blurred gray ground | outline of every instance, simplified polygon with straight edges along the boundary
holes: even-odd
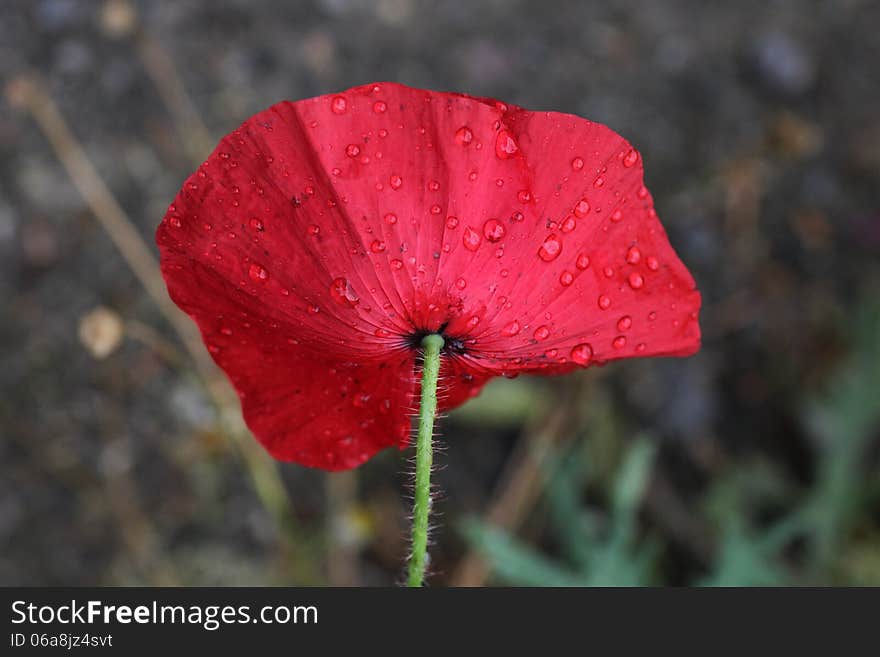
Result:
[[[645,512],[642,523],[664,546],[653,581],[686,584],[708,573],[721,558],[711,514],[700,520],[712,486],[732,473],[768,468],[772,490],[812,486],[818,451],[803,409],[827,391],[831,375],[853,355],[851,331],[866,303],[877,297],[880,239],[880,3],[865,1],[660,2],[321,0],[310,2],[183,0],[137,3],[137,25],[171,57],[198,113],[215,139],[273,101],[306,97],[380,79],[496,97],[524,106],[576,113],[611,126],[641,149],[660,217],[704,295],[704,349],[688,360],[633,361],[563,379],[500,381],[479,401],[443,423],[442,525],[433,554],[440,584],[467,548],[456,522],[485,508],[525,419],[534,415],[537,398],[554,403],[577,381],[584,405],[613,418],[609,451],[617,455],[636,433],[647,428],[661,447],[656,468],[678,506]],[[215,412],[187,367],[172,366],[142,340],[128,339],[103,361],[92,358],[77,338],[79,318],[99,304],[173,342],[175,338],[97,223],[33,121],[3,101],[0,112],[0,584],[181,583],[262,583],[291,581],[285,563],[298,555],[278,555],[278,529],[258,502],[246,474],[217,431]],[[38,72],[100,172],[151,246],[153,231],[183,179],[195,166],[130,34],[115,34],[101,19],[103,2],[64,0],[4,0],[0,5],[0,77],[4,84],[26,71]],[[322,474],[292,466],[282,468],[302,535],[351,545],[352,581],[377,585],[396,582],[405,545],[404,461],[390,451],[361,469],[353,510],[338,523],[328,521],[329,489]],[[873,483],[843,545],[867,557],[806,575],[814,581],[880,581],[877,426],[871,426],[873,440],[861,463]],[[584,501],[602,510],[610,483],[601,477],[584,490]],[[554,540],[526,521],[526,537],[553,555]],[[753,507],[758,526],[787,502]],[[570,428],[589,442],[591,425]],[[797,569],[797,546],[784,556]]]

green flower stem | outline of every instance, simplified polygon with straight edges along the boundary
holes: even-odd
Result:
[[[432,438],[437,406],[437,388],[440,366],[440,353],[444,345],[444,338],[437,334],[429,334],[423,338],[422,345],[424,349],[420,407],[416,451],[416,471],[412,534],[412,550],[409,563],[408,587],[422,587],[426,563],[429,512],[431,503],[430,490],[430,476],[432,464]]]

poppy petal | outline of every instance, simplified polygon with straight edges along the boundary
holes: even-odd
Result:
[[[421,335],[441,331],[446,340],[440,408],[449,409],[469,399],[491,376],[520,372],[555,373],[627,356],[686,355],[699,349],[699,292],[670,245],[643,184],[641,157],[625,140],[604,126],[569,115],[528,111],[490,99],[415,89],[382,82],[302,101],[280,103],[252,117],[226,138],[182,188],[157,231],[164,275],[172,298],[197,321],[214,356],[239,390],[249,426],[276,457],[327,468],[352,467],[385,445],[404,445],[417,382],[413,375]],[[387,401],[387,415],[369,405]]]
[[[163,260],[163,268],[173,300],[197,321],[211,356],[229,376],[240,396],[245,420],[262,444],[275,458],[330,470],[347,469],[361,464],[381,449],[393,446],[404,448],[409,442],[410,420],[416,388],[415,359],[410,353],[400,351],[384,360],[373,362],[335,360],[300,342],[294,327],[275,321],[255,298],[218,277],[215,272],[201,264],[180,265],[170,257]],[[179,284],[185,271],[187,284]]]

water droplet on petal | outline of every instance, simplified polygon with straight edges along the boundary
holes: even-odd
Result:
[[[387,109],[387,104],[383,101],[376,101],[373,105],[373,109],[374,113],[384,113]]]
[[[538,255],[543,261],[548,262],[555,260],[561,252],[562,248],[562,243],[555,235],[551,234],[545,240],[538,251]]]
[[[355,144],[350,144],[346,146],[345,152],[348,157],[353,158],[357,157],[360,153],[360,147]]]
[[[330,287],[330,292],[331,296],[336,303],[343,306],[354,307],[359,303],[359,298],[345,277],[339,277],[334,279]]]
[[[610,215],[610,219],[611,221],[616,223],[622,220],[623,218],[623,214],[621,210],[617,209]]]
[[[179,217],[175,216],[170,216],[168,222],[169,220],[170,225],[176,228],[180,228],[181,226],[181,222]]]
[[[572,348],[570,354],[571,360],[580,365],[587,365],[593,357],[593,351],[591,345],[588,343],[581,343]]]
[[[338,115],[344,114],[347,109],[347,102],[345,98],[341,96],[337,96],[332,99],[331,104],[331,108],[332,112]]]
[[[376,239],[377,240],[373,240],[370,246],[371,251],[375,253],[379,253],[385,251],[386,246],[384,241]]]
[[[398,220],[397,216],[393,213],[386,213],[383,218],[386,223],[390,225],[396,224]]]
[[[512,134],[507,129],[503,129],[496,135],[495,148],[496,156],[501,159],[508,159],[514,155],[518,150],[518,146]]]
[[[628,153],[624,157],[622,161],[624,166],[628,168],[634,166],[638,162],[639,156],[638,152],[634,149],[630,149]]]
[[[515,222],[520,222],[524,221],[524,215],[520,212],[516,211],[511,214],[511,220]]]
[[[570,286],[574,280],[574,276],[571,272],[567,271],[563,271],[560,275],[559,281],[561,285],[566,286]]]
[[[572,232],[576,228],[577,224],[576,219],[572,215],[568,215],[563,221],[561,225],[561,232],[566,233]]]
[[[391,175],[389,179],[389,183],[392,188],[396,190],[401,188],[403,181],[401,176],[397,175]]]
[[[598,189],[599,188],[603,187],[605,183],[605,179],[601,176],[598,176],[594,181],[593,183],[593,187]]]
[[[524,204],[528,204],[532,200],[532,196],[530,191],[526,190],[520,190],[517,194],[517,198],[520,203]]]
[[[590,211],[591,207],[588,201],[584,197],[575,204],[574,210],[574,214],[578,217],[585,217]]]
[[[456,142],[460,145],[467,145],[471,143],[473,139],[473,132],[466,126],[461,126],[456,132],[454,136]]]
[[[632,318],[628,315],[620,318],[617,323],[617,328],[621,331],[625,331],[630,329],[632,325]]]
[[[264,226],[261,220],[256,217],[252,217],[249,221],[249,225],[251,229],[260,232],[264,231]]]
[[[653,271],[657,271],[659,268],[659,262],[657,258],[653,256],[649,256],[646,260],[646,264],[649,270]]]
[[[467,324],[467,328],[471,329],[475,328],[479,323],[481,319],[477,316],[473,316],[468,320]]]
[[[467,284],[466,280],[462,278],[458,278],[455,283],[456,287],[460,290],[464,290],[467,286]]]
[[[504,327],[501,332],[504,336],[508,337],[512,337],[518,334],[521,330],[521,326],[517,320],[513,320]]]
[[[458,226],[459,222],[458,218],[454,216],[449,216],[447,219],[446,227],[450,229],[454,229]]]
[[[644,278],[638,272],[634,272],[629,275],[628,280],[630,286],[634,289],[638,289],[642,287],[644,283]]]
[[[248,271],[249,277],[253,280],[257,282],[263,282],[267,280],[269,276],[268,271],[263,267],[257,264],[253,263],[249,267]]]
[[[616,349],[622,349],[626,344],[626,340],[625,336],[617,336],[612,342],[612,346]]]
[[[571,166],[573,170],[578,171],[584,168],[584,160],[580,157],[575,157],[571,162]]]
[[[608,309],[611,305],[611,298],[605,295],[600,295],[597,302],[600,309],[604,310]]]
[[[463,234],[462,240],[465,247],[471,251],[475,251],[479,248],[482,238],[479,233],[478,233],[470,227],[467,227]]]
[[[486,239],[491,242],[498,242],[504,237],[506,230],[503,224],[498,219],[489,219],[484,223],[483,230],[483,234]]]
[[[390,265],[394,270],[398,270],[402,269],[403,265],[403,264],[402,260],[398,259],[393,259],[390,261]]]
[[[580,253],[578,256],[575,263],[577,268],[581,270],[584,270],[588,268],[590,264],[590,258],[586,254]]]
[[[548,327],[543,325],[536,328],[533,334],[534,339],[538,341],[542,341],[547,339],[550,335],[550,331]]]
[[[633,246],[628,249],[625,259],[627,263],[635,265],[641,260],[641,252],[637,247]]]

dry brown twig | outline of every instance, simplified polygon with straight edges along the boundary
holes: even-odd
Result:
[[[485,523],[495,528],[513,532],[520,526],[539,498],[542,488],[543,470],[552,447],[557,446],[569,431],[578,412],[576,404],[560,402],[548,413],[539,413],[524,429],[514,451],[510,456],[492,495],[493,502],[482,518]],[[489,566],[484,558],[475,551],[470,551],[462,559],[450,578],[450,585],[458,587],[475,587],[484,585],[489,574]]]
[[[135,7],[127,0],[108,0],[103,6],[100,17],[102,30],[110,37],[119,39],[130,38],[146,71],[171,115],[177,132],[189,157],[196,165],[200,164],[211,151],[215,142],[200,116],[171,58],[161,44],[141,23]]]
[[[236,450],[244,460],[261,501],[282,527],[290,522],[292,517],[290,502],[278,471],[249,434],[238,409],[237,396],[216,367],[203,347],[195,325],[173,303],[166,292],[157,261],[136,228],[108,188],[68,126],[55,103],[35,76],[21,75],[6,86],[6,96],[11,105],[29,113],[40,127],[77,189],[90,207],[98,221],[146,291],[182,341],[220,414],[220,422]]]

